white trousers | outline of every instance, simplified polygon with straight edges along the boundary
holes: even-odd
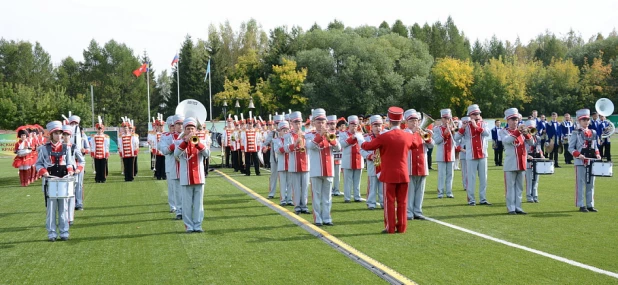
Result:
[[[522,198],[524,178],[524,171],[505,171],[504,176],[506,191],[506,204],[508,212],[519,211],[523,211],[521,207],[522,202]]]
[[[332,193],[338,195],[340,194],[340,188],[339,190],[340,184],[340,179],[341,169],[340,164],[334,164],[334,175],[333,180]]]
[[[48,238],[57,238],[59,233],[60,237],[69,237],[68,201],[68,198],[48,198],[47,203],[46,228],[48,234]],[[56,221],[58,218],[58,224]]]
[[[270,162],[271,163],[270,167],[271,173],[269,180],[269,192],[268,196],[274,197],[276,193],[277,188],[278,172],[277,162],[275,162],[273,158]]]
[[[530,169],[526,169],[526,195],[527,201],[533,201],[538,199],[538,190],[539,178],[539,174],[536,174],[534,178],[535,181],[533,181],[533,169],[529,168]]]
[[[461,165],[462,183],[463,187],[466,192],[467,190],[467,184],[468,180],[467,173],[467,160],[461,160]]]
[[[595,178],[593,175],[590,180],[590,183],[586,183],[586,166],[582,165],[575,166],[576,176],[576,207],[584,207],[590,208],[594,207],[594,184]],[[584,192],[585,194],[585,202],[584,199]]]
[[[179,179],[172,179],[168,172],[166,176],[167,177],[168,187],[168,202],[170,205],[170,210],[174,210],[176,215],[182,215],[183,201],[182,195],[182,191]]]
[[[278,174],[279,179],[280,197],[280,203],[283,204],[291,204],[293,203],[292,194],[292,187],[290,186],[291,182],[289,172],[285,171],[279,171]]]
[[[75,207],[83,207],[83,197],[84,193],[83,191],[84,187],[83,183],[84,177],[84,171],[83,171],[76,175],[75,176],[76,179],[75,184]],[[86,169],[86,166],[84,162],[84,169]]]
[[[332,223],[331,212],[332,201],[331,192],[333,177],[323,177],[311,177],[312,200],[312,204],[314,216],[314,223],[320,223],[318,224],[328,223]]]
[[[448,196],[453,196],[452,190],[453,178],[454,162],[438,162],[438,197],[442,198],[445,194]]]
[[[202,223],[204,216],[203,200],[204,188],[204,184],[199,184],[195,185],[181,186],[182,200],[182,207],[184,211],[182,218],[184,223],[187,230],[195,231],[196,230],[202,230]]]
[[[477,172],[479,179],[479,194],[480,202],[482,203],[487,201],[486,197],[487,181],[487,158],[480,159],[475,159],[467,160],[467,175],[468,179],[467,184],[467,193],[468,203],[476,203],[475,196],[476,184]]]
[[[344,200],[349,201],[351,200],[351,192],[354,191],[354,200],[356,201],[361,199],[360,190],[360,182],[362,173],[362,169],[344,169]]]
[[[295,211],[308,211],[307,199],[308,199],[309,174],[310,172],[289,172],[293,191],[293,200],[295,208],[294,207]]]
[[[366,205],[371,208],[376,208],[376,202],[380,204],[383,208],[384,207],[383,200],[383,183],[379,181],[377,176],[368,176],[368,189]]]
[[[418,216],[422,215],[422,205],[424,194],[425,188],[425,184],[426,176],[409,176],[410,181],[408,184],[408,192],[407,215],[408,218],[413,218],[414,216]]]

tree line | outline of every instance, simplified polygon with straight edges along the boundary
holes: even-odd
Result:
[[[139,54],[124,44],[111,40],[103,45],[93,40],[83,52],[83,62],[67,57],[54,67],[49,55],[40,44],[4,39],[0,39],[0,129],[10,129],[26,123],[44,123],[70,111],[81,115],[86,123],[90,117],[90,85],[94,87],[95,115],[102,115],[108,125],[119,125],[121,116],[133,117],[141,130],[146,128],[147,105],[146,76],[136,77],[130,73],[144,62],[150,62],[149,74],[152,113],[173,114],[178,100],[177,83],[180,77],[180,101],[193,97],[208,106],[212,91],[215,119],[223,119],[223,102],[227,103],[228,114],[247,113],[250,98],[255,104],[254,113],[264,117],[271,113],[291,109],[306,112],[313,108],[323,107],[331,114],[340,115],[383,113],[391,105],[413,108],[437,117],[440,108],[451,108],[457,116],[463,116],[467,104],[478,103],[486,117],[501,117],[504,108],[517,107],[525,114],[536,108],[540,113],[571,112],[583,107],[592,108],[597,98],[606,97],[616,102],[618,98],[618,36],[615,30],[605,37],[599,34],[586,40],[572,30],[562,37],[547,31],[526,43],[503,41],[494,37],[483,42],[476,40],[472,43],[449,16],[446,22],[406,25],[399,19],[391,25],[384,21],[378,26],[348,27],[336,19],[323,28],[316,24],[305,30],[297,26],[279,26],[267,32],[252,18],[235,30],[228,22],[208,26],[208,38],[195,40],[188,34],[180,46],[179,63],[169,72],[165,69],[157,74],[147,53]],[[204,76],[210,60],[211,90]],[[239,109],[233,106],[237,100],[241,103]]]

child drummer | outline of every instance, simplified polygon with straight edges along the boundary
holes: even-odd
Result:
[[[46,224],[46,228],[48,232],[48,240],[51,242],[55,241],[58,236],[57,229],[61,240],[65,241],[69,239],[68,198],[47,198],[46,185],[50,176],[59,177],[63,177],[69,175],[77,174],[83,170],[83,166],[78,166],[74,168],[75,162],[73,156],[69,154],[70,149],[67,145],[62,143],[62,123],[59,121],[53,121],[47,124],[47,129],[50,136],[50,141],[40,147],[38,154],[36,165],[36,170],[40,175],[44,177],[43,184],[43,188],[46,198],[47,213]],[[58,217],[58,223],[55,221]]]
[[[579,129],[574,130],[569,141],[569,151],[575,159],[576,179],[576,204],[580,212],[598,212],[594,207],[594,176],[587,176],[586,169],[591,163],[590,159],[601,159],[597,143],[597,134],[595,130],[588,129],[590,122],[590,109],[581,109],[576,112],[576,116],[579,124]],[[585,191],[586,204],[584,204],[584,193]]]

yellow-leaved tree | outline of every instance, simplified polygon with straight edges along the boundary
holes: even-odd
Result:
[[[468,105],[472,104],[472,96],[470,88],[474,81],[473,70],[473,66],[469,60],[461,60],[447,57],[438,59],[432,70],[434,78],[434,93],[437,98],[438,103],[435,107],[436,110],[429,110],[433,113],[442,108],[451,108],[454,114],[463,114]]]

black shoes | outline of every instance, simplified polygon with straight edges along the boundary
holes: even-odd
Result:
[[[419,216],[414,216],[414,219],[419,220],[426,220],[426,217],[422,215],[417,215]]]
[[[56,238],[48,238],[48,241],[51,242],[55,242],[56,240]]]
[[[69,239],[69,237],[61,237],[61,239],[60,237],[61,241],[68,241]]]
[[[307,210],[302,210],[301,213],[304,214],[311,214],[311,212]]]
[[[493,204],[487,201],[483,201],[485,202],[481,202],[480,205],[491,205]]]
[[[454,198],[454,196],[452,195],[447,195],[447,198]]]
[[[333,226],[335,225],[331,222],[327,223],[324,223],[324,225],[329,226]]]
[[[275,197],[270,195],[269,194],[268,199],[273,199]]]
[[[322,225],[322,223],[315,223],[315,226],[321,227]]]
[[[468,206],[476,206],[476,203],[472,202],[468,203]]]
[[[527,212],[516,210],[515,213],[517,214],[526,215],[527,213]]]
[[[515,211],[511,211],[507,213],[510,215],[516,215],[516,212]]]
[[[589,207],[588,209],[587,207],[587,211],[592,212],[598,212],[598,210],[593,207]]]
[[[579,210],[581,212],[589,212],[587,208],[583,207],[580,207]]]
[[[175,220],[182,220],[182,215],[177,215],[175,218]]]

